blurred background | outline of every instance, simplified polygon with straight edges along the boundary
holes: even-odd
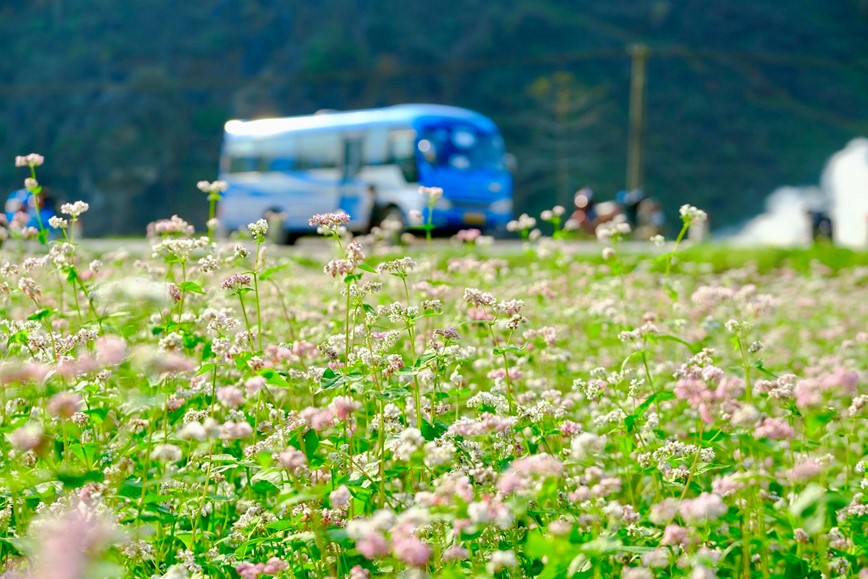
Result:
[[[868,160],[868,145],[854,140],[868,135],[868,0],[647,0],[452,0],[446,3],[387,0],[220,0],[188,2],[153,0],[1,0],[0,29],[4,55],[0,62],[0,187],[3,196],[20,187],[26,173],[14,167],[14,156],[37,152],[47,156],[39,178],[59,200],[84,199],[92,205],[85,227],[88,235],[139,235],[148,222],[177,213],[203,226],[208,206],[195,182],[216,178],[223,125],[228,119],[309,114],[319,109],[353,109],[413,102],[449,104],[474,109],[492,118],[502,129],[508,150],[517,158],[515,211],[535,214],[557,203],[570,207],[575,190],[588,184],[603,201],[626,187],[631,85],[639,71],[644,78],[641,187],[661,202],[671,230],[683,202],[706,208],[717,231],[736,231],[765,210],[766,199],[782,186],[807,187],[776,198],[787,210],[806,193],[823,198],[823,171],[831,157],[851,144]],[[868,204],[868,183],[861,193]]]

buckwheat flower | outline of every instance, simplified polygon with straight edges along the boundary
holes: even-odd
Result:
[[[517,566],[518,562],[514,552],[510,550],[505,551],[497,550],[491,553],[489,563],[485,566],[489,573],[494,574],[508,568],[512,568]]]
[[[216,393],[217,399],[224,405],[231,408],[236,408],[244,403],[244,396],[242,391],[238,388],[234,386],[226,386],[218,389]]]
[[[644,553],[643,552],[641,559],[642,565],[649,568],[661,568],[669,565],[669,552],[665,549],[658,548]]]
[[[431,558],[432,550],[429,546],[414,536],[396,538],[393,542],[392,551],[396,558],[408,565],[414,567],[424,567]]]
[[[359,565],[355,565],[350,571],[348,579],[369,579],[370,575],[370,572]]]
[[[32,544],[38,548],[26,575],[30,579],[76,579],[105,575],[98,571],[98,562],[104,550],[118,538],[116,524],[107,511],[91,507],[85,501],[73,500],[69,507],[64,507],[60,501],[48,509],[44,515],[31,522]]]
[[[236,566],[236,571],[241,579],[257,579],[263,572],[264,564],[260,563],[255,564],[247,562],[242,562]]]
[[[421,225],[423,222],[423,215],[421,211],[413,209],[408,212],[408,216],[409,222],[413,225]]]
[[[182,452],[180,448],[172,444],[160,444],[155,447],[150,456],[151,459],[169,463],[181,460],[182,456]]]
[[[353,241],[347,245],[346,250],[346,254],[347,258],[353,265],[357,265],[362,263],[366,256],[360,243]]]
[[[83,399],[78,393],[68,392],[61,392],[53,396],[49,402],[47,409],[50,414],[62,418],[68,419],[79,410],[83,407],[84,403]]]
[[[496,298],[489,293],[473,288],[465,288],[463,298],[465,302],[473,306],[479,307],[490,306],[496,304]]]
[[[377,532],[369,532],[356,541],[356,549],[366,558],[370,560],[387,556],[389,552],[389,547],[387,542],[383,535]]]
[[[263,570],[263,574],[268,575],[277,575],[279,572],[288,568],[288,564],[284,561],[276,557],[271,557],[265,564]]]
[[[468,559],[470,555],[469,551],[465,548],[459,545],[452,545],[443,552],[442,557],[443,561],[459,561]]]
[[[442,198],[444,192],[442,188],[438,187],[429,187],[419,186],[419,194],[427,198],[429,204],[435,204],[438,200]]]
[[[649,239],[656,247],[663,247],[665,243],[665,239],[664,236],[658,234],[653,236]]]
[[[197,188],[201,191],[205,193],[224,192],[228,188],[228,184],[224,181],[220,180],[216,180],[212,182],[202,180],[197,183]]]
[[[338,508],[343,507],[349,504],[351,497],[352,499],[349,489],[344,485],[342,485],[329,494],[329,502],[333,508]]]
[[[61,205],[60,212],[69,215],[75,220],[82,214],[88,211],[89,207],[89,204],[83,201],[76,201],[73,203],[66,203]]]
[[[698,498],[682,501],[679,507],[679,513],[686,522],[691,523],[705,523],[711,520],[715,520],[728,511],[728,507],[723,502],[721,498],[717,494],[702,492]]]
[[[716,574],[713,569],[710,568],[703,565],[696,565],[691,572],[689,579],[716,579]]]
[[[293,447],[288,447],[276,456],[276,460],[278,464],[292,473],[297,475],[303,468],[307,466],[307,460],[305,454]]]
[[[784,439],[792,438],[793,434],[793,429],[784,421],[773,418],[766,418],[754,431],[754,438]]]
[[[599,436],[595,434],[587,432],[583,432],[577,436],[573,437],[571,441],[571,453],[574,459],[581,460],[593,457],[599,453],[605,448],[607,440],[605,436]]]
[[[684,204],[679,210],[679,215],[684,222],[689,223],[703,222],[707,220],[707,213],[689,204]]]
[[[417,265],[413,259],[409,257],[405,257],[399,259],[382,262],[376,268],[378,273],[385,273],[393,275],[397,277],[405,277],[410,272],[416,269]]]
[[[823,470],[822,466],[814,459],[805,459],[796,464],[784,473],[786,477],[799,481],[808,480],[815,477],[820,474]]]
[[[335,231],[340,226],[349,223],[350,219],[349,215],[342,211],[320,214],[315,214],[309,221],[309,225],[312,227],[324,227]]]
[[[611,247],[605,247],[602,251],[602,255],[601,255],[603,260],[608,261],[612,259],[616,254],[616,250]]]
[[[234,274],[222,281],[221,288],[228,290],[237,290],[250,285],[252,280],[251,276],[247,274]]]
[[[361,403],[354,400],[348,396],[337,396],[332,401],[330,405],[334,411],[335,416],[339,419],[345,420],[351,416],[355,411],[361,407]]]
[[[43,429],[40,425],[32,422],[28,422],[23,426],[6,435],[9,442],[12,447],[21,452],[36,451],[41,448],[46,441]]]
[[[203,441],[208,438],[207,432],[204,426],[199,421],[193,421],[184,425],[178,434],[179,438],[186,440],[192,440]]]
[[[641,567],[623,567],[621,574],[621,579],[653,579],[653,573],[648,569]]]
[[[248,229],[253,239],[258,243],[263,243],[266,239],[268,228],[268,222],[264,219],[259,219],[257,222],[248,224]]]
[[[322,271],[334,278],[343,277],[351,273],[355,267],[352,262],[346,259],[337,259],[329,261]]]
[[[663,536],[661,540],[661,545],[686,546],[689,540],[688,529],[674,524],[670,524],[665,528]]]
[[[34,153],[32,153],[25,156],[16,156],[15,162],[17,167],[32,167],[41,166],[44,162],[44,156]]]
[[[29,177],[24,180],[25,187],[28,191],[32,192],[36,191],[39,187],[38,181],[35,178]]]
[[[253,427],[247,422],[242,420],[238,422],[227,421],[221,426],[220,433],[220,438],[226,440],[241,439],[249,437],[253,434]]]

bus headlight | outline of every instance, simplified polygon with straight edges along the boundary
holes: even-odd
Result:
[[[511,214],[513,210],[513,202],[511,198],[505,198],[494,202],[490,205],[489,209],[491,212],[505,214]]]

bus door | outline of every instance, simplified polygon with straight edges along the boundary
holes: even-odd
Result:
[[[373,188],[373,184],[368,184],[359,179],[363,164],[363,137],[359,135],[345,137],[343,144],[343,159],[341,188],[340,209],[350,215],[352,224],[357,224],[361,227],[367,227],[373,209],[375,190],[369,192],[369,185]]]

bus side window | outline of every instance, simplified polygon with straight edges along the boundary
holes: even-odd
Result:
[[[390,163],[399,166],[406,182],[410,183],[414,183],[418,182],[418,170],[415,153],[415,140],[416,136],[414,130],[397,130],[391,132],[389,138],[389,151]]]
[[[338,134],[318,133],[300,135],[297,168],[301,170],[310,169],[318,169],[337,168],[340,154],[340,138]]]

